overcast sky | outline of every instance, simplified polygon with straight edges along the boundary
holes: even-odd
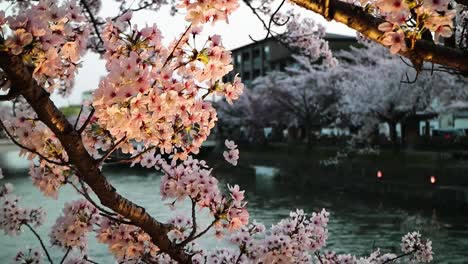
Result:
[[[230,18],[230,23],[219,22],[213,26],[205,26],[204,31],[207,34],[220,34],[223,39],[223,44],[230,49],[242,46],[251,42],[249,35],[256,39],[262,39],[266,33],[261,23],[247,6],[243,4]],[[51,96],[58,106],[63,106],[71,104],[79,104],[81,101],[81,96],[84,91],[92,90],[96,89],[100,79],[106,74],[103,61],[95,54],[89,53],[82,59],[84,65],[79,71],[76,80],[74,89],[70,97],[66,98],[56,95]],[[142,11],[135,13],[134,17],[132,21],[140,25],[152,25],[154,22],[162,32],[166,43],[179,36],[184,30],[188,24],[184,19],[184,15],[169,16],[169,7],[163,7],[160,11],[156,12]],[[301,14],[312,17],[327,27],[327,32],[348,35],[355,35],[355,31],[342,24],[334,22],[328,22],[320,16],[308,11],[303,10]],[[105,4],[102,9],[102,15],[107,16],[116,14],[115,6],[113,6],[104,0]]]

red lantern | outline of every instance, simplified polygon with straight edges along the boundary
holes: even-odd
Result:
[[[377,173],[377,178],[382,178],[383,177],[383,173],[379,170]]]
[[[436,177],[435,176],[431,176],[430,178],[430,182],[431,184],[435,184],[436,182]]]

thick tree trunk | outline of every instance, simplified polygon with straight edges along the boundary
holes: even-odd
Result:
[[[397,134],[397,123],[394,121],[390,121],[388,122],[389,128],[390,139],[392,146],[392,148],[394,153],[398,153],[399,151],[399,146]]]
[[[430,138],[430,123],[427,119],[425,122],[425,130],[424,134],[426,138]]]

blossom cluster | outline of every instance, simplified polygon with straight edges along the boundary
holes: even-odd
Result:
[[[73,174],[71,169],[67,166],[59,165],[68,161],[68,156],[59,141],[50,129],[43,123],[37,120],[37,116],[30,109],[26,108],[25,109],[16,111],[16,117],[10,117],[3,122],[10,135],[23,147],[20,152],[20,155],[26,155],[29,160],[33,160],[39,156],[38,162],[31,162],[29,173],[35,185],[47,196],[57,198],[59,190]],[[35,153],[30,151],[29,150],[35,151]],[[48,162],[52,161],[56,163]]]
[[[366,11],[376,16],[384,18],[386,21],[380,24],[378,28],[384,33],[381,40],[384,45],[390,46],[390,50],[393,54],[413,48],[415,41],[423,38],[424,34],[434,35],[434,42],[439,43],[441,37],[446,38],[451,37],[455,29],[453,23],[457,11],[449,6],[450,0],[353,0],[344,0],[362,7]],[[410,40],[410,47],[405,40],[405,38]]]
[[[216,249],[206,253],[208,263],[292,263],[357,264],[373,264],[394,263],[400,258],[409,254],[411,263],[427,263],[432,261],[432,248],[429,240],[423,242],[419,233],[409,233],[402,238],[402,255],[398,256],[392,253],[381,253],[379,248],[366,257],[360,257],[350,254],[338,254],[332,251],[323,251],[328,237],[328,228],[329,213],[324,210],[317,213],[313,213],[309,216],[300,210],[290,213],[289,217],[274,225],[268,230],[261,224],[254,222],[249,224],[230,236],[230,242],[239,249]]]
[[[193,49],[189,42],[191,36],[195,39],[200,29],[196,27],[189,28],[178,40],[174,40],[167,48],[161,41],[162,37],[156,25],[139,29],[135,26],[131,29],[131,33],[125,33],[125,23],[108,21],[103,34],[106,51],[104,56],[109,74],[101,81],[97,90],[94,94],[93,106],[96,111],[96,126],[92,127],[93,137],[108,136],[115,140],[126,139],[118,146],[123,153],[134,153],[133,142],[142,142],[145,147],[154,146],[162,153],[176,153],[179,158],[185,159],[189,153],[198,153],[201,144],[207,138],[217,119],[216,111],[209,102],[203,100],[209,93],[224,94],[229,101],[236,100],[244,87],[238,78],[232,83],[223,83],[220,79],[232,69],[230,52],[222,46],[220,37],[216,35],[209,38],[202,49]],[[131,16],[123,16],[119,18],[129,21]],[[204,96],[200,98],[200,92],[205,92]],[[92,142],[97,140],[87,139]]]
[[[45,0],[41,0],[38,4],[21,11],[18,15],[5,17],[5,11],[0,11],[0,29],[4,34],[8,32],[4,24],[8,25],[10,34],[6,38],[5,43],[5,47],[12,55],[22,55],[24,60],[34,67],[33,76],[37,83],[45,88],[51,93],[57,87],[63,92],[69,93],[72,85],[79,60],[85,51],[89,30],[83,23],[84,17],[80,8],[75,1],[69,1],[60,6],[58,1]]]
[[[65,249],[70,248],[75,248],[85,252],[87,245],[87,233],[93,231],[93,226],[100,221],[101,217],[97,208],[96,208],[89,202],[83,199],[81,199],[66,204],[63,210],[63,214],[56,219],[56,221],[51,230],[50,237],[51,244]]]
[[[432,242],[429,240],[423,240],[421,234],[418,232],[412,232],[405,235],[402,239],[401,248],[404,253],[415,253],[410,257],[410,261],[414,263],[422,262],[426,263],[432,261],[433,257],[432,246]]]
[[[225,160],[234,166],[236,166],[239,158],[239,150],[237,149],[237,145],[232,141],[230,141],[226,139],[225,141],[225,145],[228,149],[228,151],[224,151],[223,154]]]
[[[45,211],[40,208],[26,209],[20,206],[20,197],[13,194],[13,186],[7,183],[0,187],[0,230],[3,230],[5,234],[12,235],[18,235],[21,231],[21,227],[25,224],[36,227],[42,225],[45,219]]]
[[[323,59],[322,63],[326,66],[333,67],[337,65],[337,61],[329,47],[328,42],[324,38],[326,34],[326,28],[322,25],[318,23],[313,19],[309,18],[303,18],[299,15],[293,13],[289,15],[290,19],[286,26],[287,30],[282,34],[281,39],[287,44],[293,48],[299,50],[301,54],[309,58],[310,61],[314,62],[320,59]]]
[[[118,262],[131,263],[142,263],[138,261],[144,257],[149,258],[156,258],[160,253],[158,248],[151,241],[151,237],[140,228],[132,225],[123,224],[105,217],[103,217],[99,223],[99,227],[97,231],[97,238],[100,243],[107,244],[110,252],[113,254]]]
[[[26,263],[31,264],[43,264],[43,257],[42,253],[39,249],[33,248],[28,248],[27,250],[23,250],[18,252],[14,258],[13,264],[22,264]]]
[[[447,38],[451,36],[454,30],[453,21],[456,14],[455,10],[449,8],[450,0],[412,0],[408,1],[404,0],[361,0],[354,3],[361,6],[365,10],[377,16],[383,17],[386,21],[380,24],[378,28],[384,33],[382,37],[382,44],[390,46],[390,50],[393,54],[413,48],[415,41],[423,38],[423,34],[430,33],[434,33],[434,40],[437,44],[441,37]],[[410,39],[410,46],[407,45],[405,38]]]
[[[239,7],[239,4],[237,0],[212,0],[200,1],[182,0],[178,7],[182,8],[187,9],[186,20],[192,23],[194,26],[212,21],[214,23],[219,20],[229,21],[229,15]]]
[[[229,186],[230,197],[226,197],[222,195],[218,185],[218,180],[211,175],[212,170],[208,168],[205,162],[190,157],[181,163],[177,164],[175,160],[169,165],[163,161],[161,166],[165,174],[161,180],[161,192],[163,199],[175,199],[171,204],[186,198],[192,199],[201,208],[208,208],[215,219],[216,223],[215,227],[218,231],[218,235],[222,235],[222,230],[225,229],[232,231],[236,230],[248,223],[249,215],[245,207],[244,192],[240,190],[238,184],[233,187]]]

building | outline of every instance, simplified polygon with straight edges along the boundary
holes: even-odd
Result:
[[[291,51],[277,40],[272,37],[259,41],[231,50],[232,53],[234,69],[225,77],[225,81],[232,80],[237,73],[242,77],[242,82],[248,86],[257,77],[263,76],[267,73],[273,70],[283,71],[286,66],[292,65],[294,62]],[[327,33],[324,39],[328,41],[331,50],[336,51],[349,48],[352,45],[357,45],[357,41],[355,37]]]

